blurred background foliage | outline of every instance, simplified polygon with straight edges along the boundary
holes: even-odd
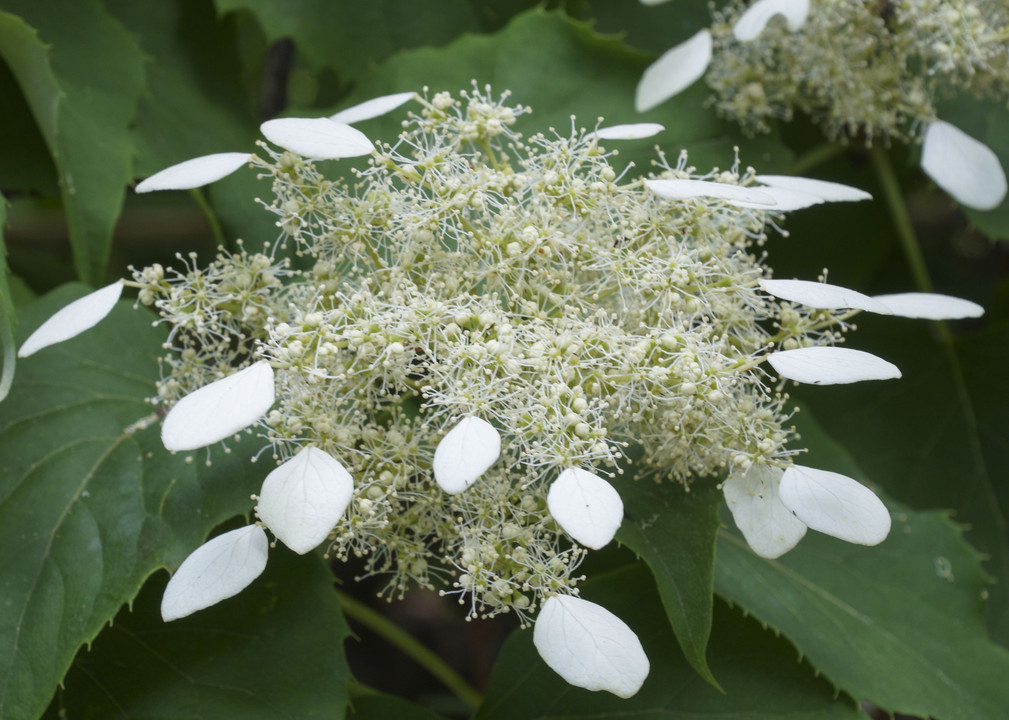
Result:
[[[650,8],[634,0],[428,0],[1,0],[0,5],[0,221],[0,337],[4,350],[0,413],[0,717],[428,718],[476,715],[481,718],[618,717],[842,718],[889,712],[948,719],[1004,718],[1009,698],[1009,541],[1005,518],[1009,503],[1009,371],[1009,203],[989,213],[965,212],[919,173],[916,147],[824,146],[819,130],[803,118],[753,139],[713,114],[702,83],[643,116],[633,110],[635,82],[657,55],[711,22],[707,0],[678,0]],[[656,141],[673,158],[684,147],[699,170],[732,165],[735,156],[764,173],[794,173],[856,185],[874,194],[875,202],[814,207],[794,214],[765,248],[777,277],[813,278],[829,267],[832,282],[871,294],[930,289],[975,300],[988,310],[983,320],[947,325],[878,317],[860,318],[856,345],[894,361],[905,375],[899,382],[795,390],[797,421],[813,465],[859,477],[886,496],[896,523],[884,546],[867,549],[816,536],[776,562],[754,557],[719,510],[720,493],[672,493],[624,480],[628,516],[615,547],[594,555],[586,594],[630,621],[653,661],[652,675],[640,694],[627,701],[568,687],[548,670],[509,619],[466,624],[455,606],[423,592],[389,606],[374,600],[375,584],[354,582],[354,567],[335,567],[342,602],[323,559],[275,550],[266,576],[238,599],[168,626],[156,610],[166,574],[219,524],[246,512],[261,475],[241,446],[182,459],[159,449],[156,428],[122,432],[149,409],[163,334],[145,313],[119,308],[108,323],[57,351],[14,365],[14,348],[44,317],[86,289],[126,275],[129,264],[172,263],[176,252],[211,259],[218,243],[259,247],[277,238],[273,220],[253,200],[270,189],[250,173],[239,173],[202,191],[136,196],[134,181],[190,156],[251,148],[263,120],[280,115],[321,116],[376,95],[407,90],[460,90],[473,79],[535,110],[520,120],[522,132],[608,123],[656,121],[668,128]],[[455,695],[380,638],[390,628],[368,620],[367,603],[431,647],[449,671],[485,696]],[[1009,165],[1007,108],[965,99],[951,102],[942,115],[984,140]],[[621,145],[620,159],[648,172],[655,139]],[[361,124],[368,137],[394,143],[400,120],[389,116]],[[647,510],[659,507],[659,521],[644,523]]]

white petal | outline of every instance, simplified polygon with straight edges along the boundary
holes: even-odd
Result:
[[[624,124],[601,128],[591,134],[600,139],[615,140],[627,140],[640,139],[654,136],[665,129],[663,125],[656,123],[637,123],[633,124]]]
[[[189,615],[237,594],[255,580],[265,569],[269,542],[265,532],[257,525],[251,525],[219,535],[205,543],[188,556],[172,577],[165,590],[161,606],[161,613],[164,621],[172,621]]]
[[[564,470],[550,487],[547,498],[548,509],[555,520],[575,541],[591,549],[600,549],[612,540],[621,523],[623,516],[623,504],[618,492],[605,480],[590,472],[577,468],[572,468]]]
[[[259,127],[265,137],[273,143],[302,157],[314,159],[332,159],[354,157],[369,154],[375,149],[370,140],[358,130],[346,124],[335,122],[327,118],[285,118],[267,121]]]
[[[840,384],[871,380],[894,379],[901,377],[899,369],[892,364],[872,354],[856,350],[833,347],[809,347],[773,353],[768,356],[768,360],[779,376],[799,382],[822,385]]]
[[[956,319],[981,317],[984,313],[984,308],[976,303],[963,299],[936,293],[904,293],[874,296],[874,299],[886,305],[894,315],[903,317],[938,320]]]
[[[196,188],[206,185],[229,175],[246,165],[253,156],[248,153],[229,152],[207,155],[191,159],[164,169],[147,178],[138,184],[134,190],[138,193],[165,190],[176,190]]]
[[[772,197],[775,202],[774,211],[783,212],[789,212],[815,206],[823,203],[823,199],[817,195],[812,194],[808,192],[775,186],[753,186],[761,192]]]
[[[480,477],[500,457],[501,441],[498,431],[489,423],[476,417],[469,416],[464,418],[450,431],[446,434],[437,447],[433,459],[433,470],[437,484],[447,493],[454,494],[462,492]]]
[[[274,371],[267,361],[260,361],[227,377],[204,386],[184,397],[172,408],[164,420],[161,436],[165,448],[172,451],[192,450],[215,443],[251,425],[264,415],[274,402]]]
[[[648,188],[657,195],[666,199],[677,200],[698,197],[716,198],[725,200],[728,204],[745,207],[757,207],[768,210],[775,210],[776,202],[773,197],[762,190],[732,184],[690,179],[663,179],[655,180],[649,179],[644,181]]]
[[[887,315],[892,314],[890,308],[878,300],[853,290],[831,284],[800,280],[779,280],[763,279],[758,283],[763,290],[776,297],[813,308],[824,309],[857,309]]]
[[[758,0],[747,9],[739,18],[733,28],[733,33],[736,39],[744,42],[753,40],[760,35],[770,20],[776,15],[780,14],[785,17],[788,29],[792,32],[798,31],[804,23],[808,15],[810,8],[810,0]]]
[[[638,112],[643,112],[655,107],[688,87],[701,77],[707,69],[712,57],[713,41],[711,34],[707,29],[703,29],[689,39],[669,50],[645,70],[638,84],[636,92],[635,107]]]
[[[985,145],[947,122],[935,120],[927,129],[924,136],[921,165],[925,173],[942,188],[959,202],[968,207],[981,210],[992,210],[1001,204],[1007,193],[1007,182],[1005,173],[996,154]]]
[[[84,296],[60,309],[35,330],[23,343],[17,353],[18,357],[27,357],[44,348],[71,338],[93,327],[110,313],[121,296],[123,285],[121,280]]]
[[[351,124],[381,116],[397,108],[416,97],[416,93],[411,91],[383,96],[374,98],[331,115],[329,119],[336,122]]]
[[[873,492],[853,479],[840,474],[801,466],[792,466],[784,472],[779,489],[781,500],[807,527],[849,542],[865,545],[876,545],[887,537],[891,524],[891,518],[885,506]]]
[[[258,516],[281,541],[296,553],[305,554],[323,542],[343,515],[351,499],[353,491],[353,480],[343,465],[327,453],[317,448],[312,447],[304,449],[270,473],[264,481],[257,506]]]
[[[833,182],[809,178],[777,175],[757,175],[755,179],[767,186],[776,187],[802,192],[814,195],[826,202],[840,202],[872,200],[871,194],[857,188]]]
[[[746,473],[729,477],[722,485],[724,495],[735,522],[749,545],[758,556],[771,559],[779,557],[794,547],[806,533],[806,525],[795,517],[790,510],[783,505],[779,497],[779,483],[783,473],[781,469],[764,465],[752,465]]]
[[[649,673],[649,662],[636,635],[625,623],[601,606],[573,596],[553,596],[543,604],[534,628],[534,644],[545,663],[571,685],[591,690],[605,690],[623,698],[632,697],[639,689]]]

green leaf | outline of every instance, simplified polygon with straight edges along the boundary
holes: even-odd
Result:
[[[987,607],[989,629],[1002,644],[1009,644],[1009,537],[1007,531],[1009,496],[1009,425],[1005,422],[1007,397],[1004,360],[1009,340],[1009,319],[992,316],[984,329],[964,334],[947,350],[926,322],[896,318],[860,317],[858,333],[850,340],[860,349],[881,355],[901,368],[903,379],[888,383],[864,383],[843,387],[844,392],[831,392],[829,388],[797,389],[796,394],[812,408],[828,435],[857,452],[859,466],[899,501],[918,507],[954,508],[956,521],[968,526],[967,539],[990,558],[985,567],[998,578]]]
[[[712,2],[708,0],[677,0],[658,5],[645,5],[639,0],[589,0],[586,4],[585,14],[592,19],[595,30],[605,34],[619,34],[628,45],[653,53],[661,54],[712,23],[711,7],[724,5],[726,1]]]
[[[176,567],[222,519],[250,511],[256,476],[239,458],[251,455],[256,441],[245,438],[230,454],[199,452],[192,456],[168,454],[160,444],[159,424],[145,398],[154,396],[164,330],[151,326],[152,316],[123,302],[101,324],[74,339],[46,349],[19,363],[18,376],[6,401],[0,405],[0,601],[0,716],[8,720],[30,720],[43,711],[79,647],[92,640],[124,603],[132,599],[147,576],[160,567]],[[55,311],[87,291],[80,286],[66,286],[18,310],[24,335]],[[151,422],[145,429],[134,424],[145,417]]]
[[[14,338],[14,330],[16,319],[16,312],[7,278],[8,272],[6,258],[6,249],[3,239],[3,233],[6,225],[7,209],[6,199],[0,193],[0,346],[3,352],[3,363],[0,372],[0,403],[6,398],[14,377],[16,362],[16,350]]]
[[[480,720],[535,720],[539,718],[653,718],[657,720],[698,720],[702,719],[767,720],[786,718],[817,720],[864,717],[848,697],[838,697],[832,687],[796,658],[795,650],[785,641],[760,628],[758,624],[719,602],[716,606],[708,660],[726,692],[720,692],[701,678],[676,649],[670,629],[649,573],[639,564],[587,582],[582,596],[607,608],[628,623],[641,640],[651,664],[650,674],[641,690],[631,699],[621,699],[604,692],[591,692],[568,685],[545,665],[534,650],[531,631],[515,631],[506,643],[492,674],[490,685],[476,717]]]
[[[464,0],[430,0],[420,3],[410,0],[371,0],[367,2],[332,3],[326,0],[214,0],[220,13],[247,10],[255,16],[271,42],[290,37],[309,63],[317,69],[328,68],[335,69],[344,80],[356,78],[370,66],[404,49],[443,45],[467,31],[478,31],[487,24],[492,24],[499,16],[499,12],[480,12],[491,8],[477,8],[483,4]]]
[[[106,0],[106,6],[124,26],[137,35],[140,46],[149,59],[146,69],[147,87],[139,105],[133,131],[138,175],[150,175],[168,166],[200,155],[231,151],[251,152],[258,135],[258,121],[253,104],[243,91],[235,23],[217,18],[211,0],[150,0],[140,3],[129,0]]]
[[[166,624],[161,620],[159,607],[166,580],[163,573],[146,584],[130,610],[124,608],[88,651],[81,651],[47,717],[70,717],[85,720],[125,717],[159,719],[194,717],[222,720],[334,719],[343,717],[349,674],[342,645],[349,632],[332,585],[332,575],[316,555],[301,557],[282,549],[273,549],[265,573],[237,596],[186,618]]]
[[[392,718],[399,720],[444,720],[444,716],[431,710],[391,695],[383,694],[374,694],[353,698],[347,717],[351,720],[388,720]]]
[[[143,86],[142,55],[131,35],[94,0],[63,3],[11,0],[0,13],[0,53],[19,83],[56,165],[78,277],[93,285],[103,284],[114,225],[121,209],[126,184],[132,181],[130,127]]]
[[[713,483],[698,482],[688,493],[679,485],[657,484],[648,480],[624,480],[617,484],[625,509],[625,519],[617,535],[618,540],[633,550],[649,567],[654,575],[665,610],[686,659],[708,682],[718,687],[705,658],[705,651],[711,630],[715,544],[718,532],[721,495]]]
[[[834,684],[855,697],[867,700],[888,711],[947,720],[999,720],[1009,705],[1009,652],[989,640],[983,620],[989,580],[982,570],[978,554],[962,539],[961,530],[942,512],[916,512],[896,503],[889,503],[894,526],[886,542],[872,548],[856,546],[810,531],[795,549],[775,561],[757,557],[735,531],[724,531],[719,540],[715,578],[716,592],[788,637],[808,660]],[[801,415],[803,441],[813,449],[808,464],[827,469],[836,469],[862,479],[850,457],[829,441],[804,411]]]
[[[703,102],[708,90],[699,84],[670,103],[642,115],[634,110],[633,98],[637,81],[654,57],[627,47],[618,40],[598,34],[587,25],[558,14],[537,10],[521,14],[499,33],[489,36],[465,36],[445,48],[402,51],[362,79],[345,106],[388,93],[421,89],[429,85],[432,92],[447,90],[453,92],[470,87],[470,80],[491,84],[495,93],[512,90],[511,102],[533,107],[533,113],[520,118],[515,127],[523,133],[545,132],[552,127],[562,134],[570,132],[573,114],[579,127],[594,127],[598,117],[603,116],[606,124],[652,121],[665,125],[666,131],[653,138],[606,144],[621,153],[613,162],[619,167],[632,160],[645,172],[655,157],[654,147],[657,142],[668,151],[674,164],[681,147],[690,151],[690,163],[706,171],[715,165],[726,167],[732,165],[735,145],[740,147],[743,162],[759,167],[764,173],[784,169],[791,161],[791,153],[772,136],[740,142],[737,127],[721,121]],[[371,137],[391,142],[398,136],[403,113],[397,112],[359,125]]]

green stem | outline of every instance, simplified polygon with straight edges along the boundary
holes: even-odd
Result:
[[[904,197],[893,168],[886,151],[877,145],[873,147],[870,157],[877,177],[883,189],[884,198],[915,284],[921,292],[933,292],[933,286],[921,248],[904,201]]]
[[[796,159],[788,173],[792,175],[800,175],[828,161],[844,151],[844,146],[837,143],[823,143]]]
[[[207,201],[202,192],[198,189],[191,189],[189,193],[200,209],[210,229],[216,245],[228,249],[229,251],[234,249],[227,240],[215,213]]]
[[[380,635],[403,652],[440,681],[467,705],[474,709],[480,704],[482,697],[478,691],[468,683],[438,656],[384,616],[344,593],[337,590],[345,614]]]

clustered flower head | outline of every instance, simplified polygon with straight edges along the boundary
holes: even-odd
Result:
[[[933,318],[978,315],[979,306],[940,295],[905,294],[873,298],[824,282],[773,279],[764,262],[765,231],[782,212],[830,201],[864,201],[868,194],[836,183],[731,170],[697,174],[683,153],[672,166],[661,153],[651,176],[634,179],[617,166],[608,141],[649,136],[662,128],[645,124],[555,131],[524,138],[512,129],[517,117],[530,111],[475,86],[468,92],[381,97],[334,118],[272,120],[263,126],[262,154],[227,153],[190,160],[147,179],[137,190],[193,187],[250,164],[271,182],[279,239],[259,253],[223,251],[203,269],[190,257],[176,271],[154,266],[134,271],[130,284],[170,329],[157,402],[172,406],[161,431],[166,448],[182,452],[224,441],[248,427],[265,442],[260,454],[277,461],[254,500],[257,522],[211,539],[182,563],[166,589],[161,614],[170,621],[235,595],[263,572],[271,534],[298,554],[321,547],[335,559],[364,558],[366,575],[385,575],[390,599],[417,585],[457,597],[471,619],[513,612],[527,625],[538,612],[533,640],[546,662],[573,685],[631,696],[648,675],[648,660],[631,628],[603,608],[578,596],[584,554],[612,542],[623,519],[623,503],[612,481],[636,463],[636,476],[685,485],[720,482],[737,524],[756,553],[773,558],[792,548],[809,528],[869,546],[886,538],[890,516],[871,490],[844,476],[795,464],[785,380],[825,384],[900,377],[894,365],[864,352],[835,347],[856,311]],[[110,310],[125,283],[119,282],[73,303],[52,317],[22,348],[24,355],[90,327]],[[395,143],[376,146],[348,124],[413,100],[418,103]],[[318,159],[369,155],[352,180],[328,178]],[[278,259],[280,247],[294,251],[299,263]]]
[[[1006,177],[997,158],[989,148],[938,117],[937,103],[964,94],[1004,101],[1009,95],[1009,6],[1002,0],[903,0],[899,2],[855,2],[848,0],[733,0],[713,14],[713,24],[659,59],[644,75],[638,89],[637,106],[642,112],[668,99],[702,77],[714,93],[710,101],[720,114],[739,123],[745,133],[769,132],[773,121],[790,121],[796,111],[809,115],[831,140],[862,139],[866,144],[894,139],[923,142],[922,167],[933,180],[965,206],[988,210],[998,206],[1006,195]]]

